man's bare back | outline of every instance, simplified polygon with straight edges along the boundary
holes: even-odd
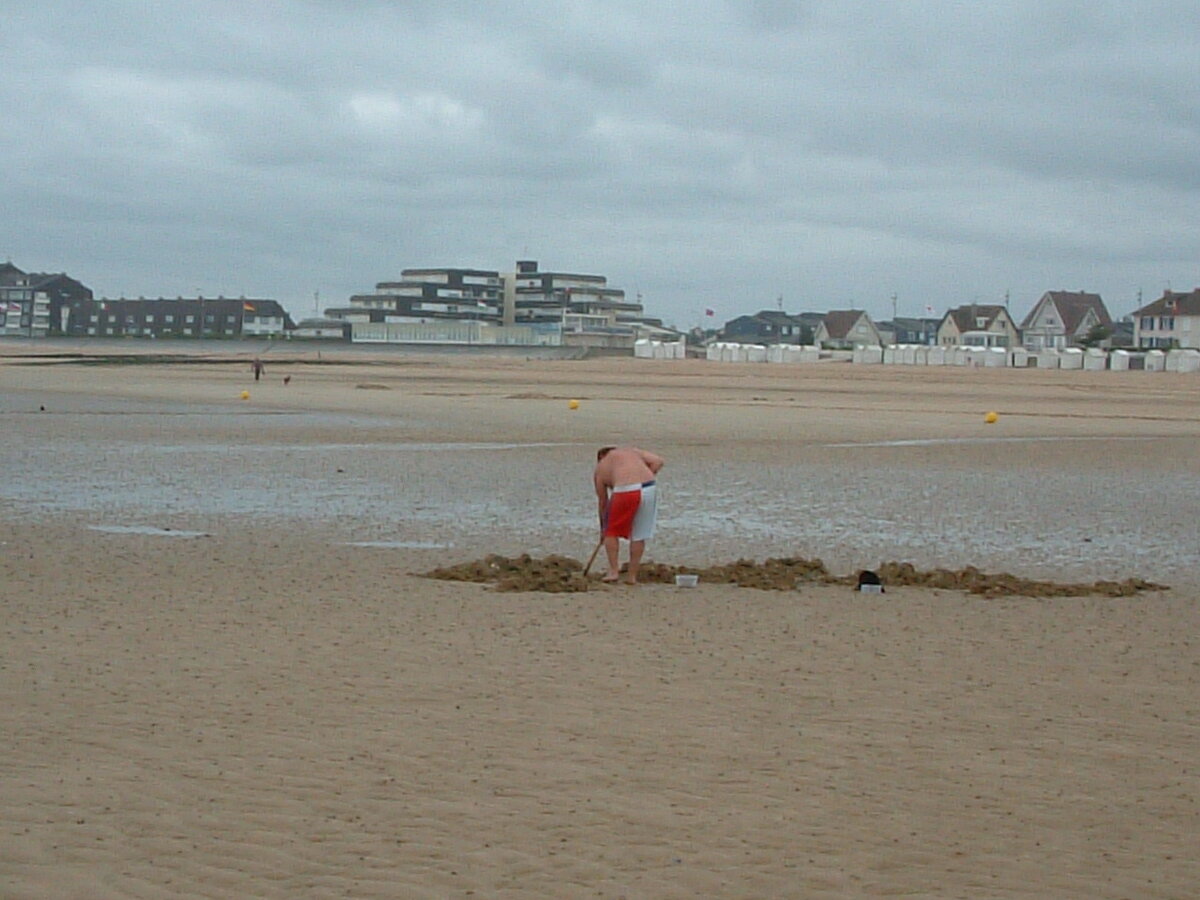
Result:
[[[627,484],[636,484],[653,479],[663,464],[663,459],[655,454],[633,447],[615,447],[610,450],[598,461],[595,471],[595,478],[598,494],[602,489]]]

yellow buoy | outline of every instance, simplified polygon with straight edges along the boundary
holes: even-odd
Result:
[[[997,422],[999,417],[997,413],[993,411],[986,412],[984,419],[985,423],[989,424],[993,424]]]
[[[240,395],[241,399],[245,400],[249,399],[250,395],[249,391],[243,390]]]
[[[573,410],[577,410],[580,404],[578,399],[571,399],[568,404],[569,409]]]

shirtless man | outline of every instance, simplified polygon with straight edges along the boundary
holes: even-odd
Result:
[[[602,447],[597,453],[597,462],[594,472],[594,484],[597,497],[602,539],[607,556],[608,572],[602,580],[611,583],[619,580],[619,540],[623,538],[630,542],[627,583],[635,584],[646,541],[653,536],[656,516],[656,497],[655,476],[664,464],[663,457],[635,447]]]

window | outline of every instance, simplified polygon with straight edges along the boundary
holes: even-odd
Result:
[[[184,321],[188,324],[192,324],[195,319],[195,315],[186,315]]]
[[[1159,318],[1159,330],[1165,330],[1169,331],[1174,329],[1174,317],[1163,316]]]
[[[1141,318],[1140,327],[1143,330],[1153,330],[1154,326],[1154,318],[1151,316],[1145,316]]]
[[[174,323],[174,315],[168,314],[163,317],[165,323]]]

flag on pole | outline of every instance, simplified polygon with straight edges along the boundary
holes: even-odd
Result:
[[[248,302],[243,302],[243,312],[255,312],[255,308],[253,304]]]
[[[705,308],[705,315],[708,317],[713,317],[715,314],[714,310],[710,308]]]

